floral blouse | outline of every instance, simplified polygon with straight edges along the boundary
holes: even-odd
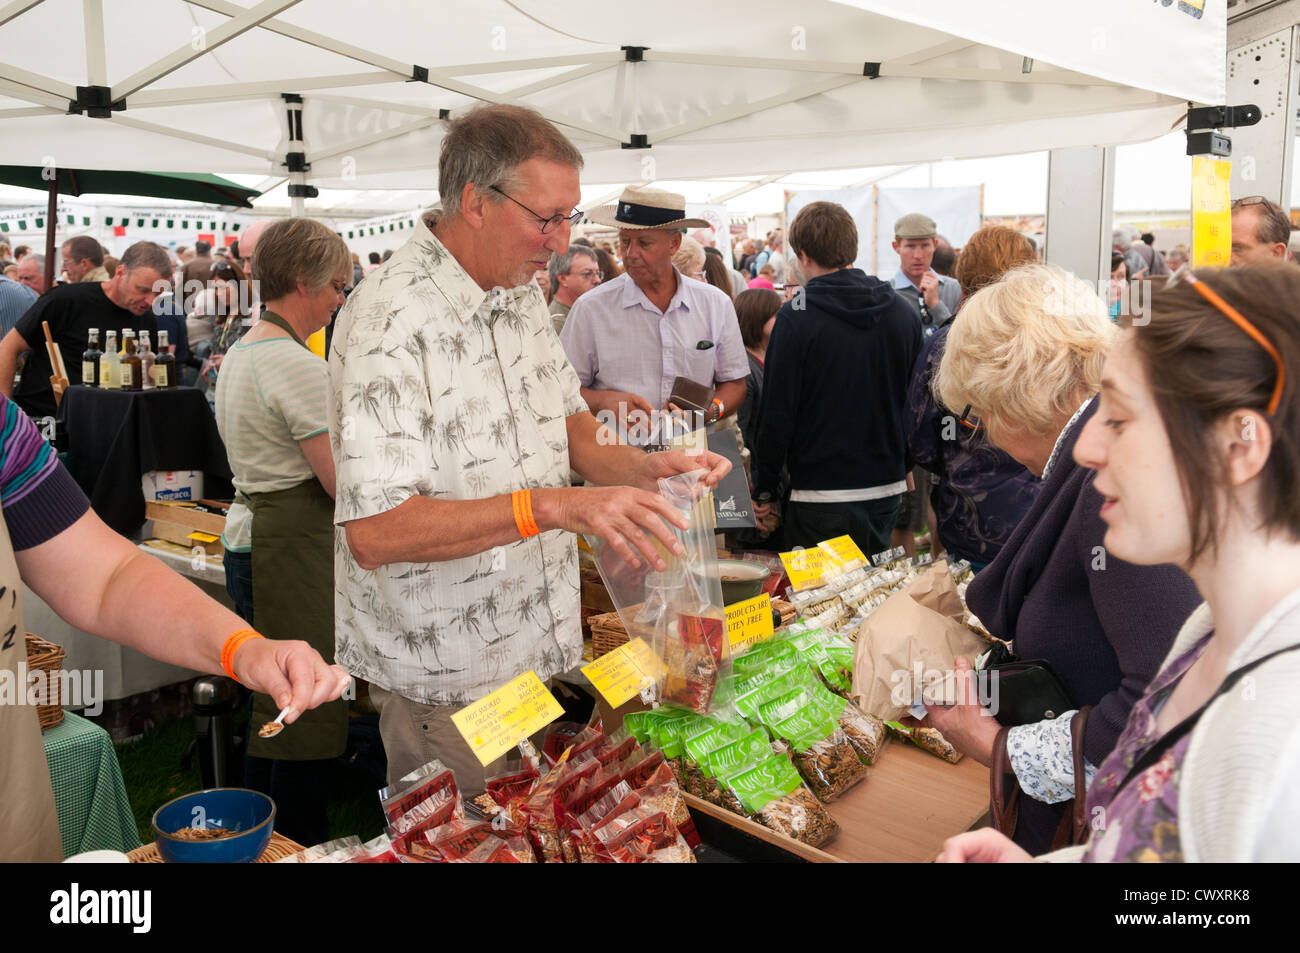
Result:
[[[1200,657],[1213,635],[1212,631],[1155,678],[1144,697],[1135,705],[1114,751],[1102,764],[1089,790],[1088,809],[1091,834],[1083,861],[1088,862],[1183,862],[1178,825],[1178,796],[1181,766],[1192,737],[1190,731],[1131,783],[1116,790],[1135,762],[1162,736],[1155,729],[1157,713],[1194,662]]]

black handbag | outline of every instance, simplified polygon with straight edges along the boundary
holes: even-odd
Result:
[[[990,710],[1001,726],[1011,727],[1055,718],[1066,712],[1076,708],[1061,681],[1045,660],[1019,660],[1003,643],[997,642],[986,656],[979,672],[987,673],[988,685],[985,690]]]

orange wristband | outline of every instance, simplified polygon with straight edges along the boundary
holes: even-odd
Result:
[[[525,489],[512,493],[512,507],[517,528],[522,538],[527,538],[537,535],[540,531],[534,519],[531,504],[531,490]]]
[[[233,670],[233,661],[236,650],[247,640],[265,638],[261,634],[251,629],[243,629],[237,631],[228,637],[223,646],[221,656],[221,665],[226,674],[232,679],[239,682]]]

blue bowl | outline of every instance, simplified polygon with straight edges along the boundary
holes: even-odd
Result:
[[[273,833],[276,808],[272,798],[253,790],[234,788],[220,788],[206,790],[176,798],[160,807],[153,815],[152,824],[156,845],[163,861],[175,863],[249,863],[259,858],[266,848]],[[183,828],[199,826],[239,831],[235,835],[213,840],[191,841],[175,838],[172,833]]]

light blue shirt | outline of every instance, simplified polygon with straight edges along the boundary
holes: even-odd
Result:
[[[749,366],[732,300],[720,289],[677,273],[678,286],[666,310],[661,312],[626,273],[583,294],[572,306],[560,337],[566,353],[583,387],[626,392],[641,396],[656,409],[663,408],[670,396],[675,379],[682,376],[705,386],[747,378]]]
[[[922,320],[923,329],[927,335],[949,321],[956,311],[961,298],[960,284],[956,280],[931,270],[939,282],[939,303],[933,308],[928,309],[930,320],[927,324],[921,308],[922,298],[920,291],[900,269],[893,278],[892,287],[907,301]]]
[[[15,326],[18,321],[39,298],[31,288],[0,274],[0,338],[8,334]]]

